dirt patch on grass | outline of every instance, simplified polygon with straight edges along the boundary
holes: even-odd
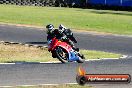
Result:
[[[41,62],[50,61],[56,60],[52,58],[50,53],[48,52],[47,48],[42,49],[33,47],[30,47],[26,46],[28,47],[21,45],[8,45],[0,44],[0,62],[12,62],[21,61],[34,62],[38,62],[43,61]]]
[[[31,46],[27,46],[16,44],[0,44],[0,63],[11,62],[49,62],[58,61],[58,59],[56,58],[52,58],[51,54],[52,53],[48,52],[47,48],[38,48]],[[109,58],[118,58],[122,55],[118,54],[111,53],[99,51],[87,50],[80,50],[81,53],[84,54],[85,58],[88,59],[94,59]]]

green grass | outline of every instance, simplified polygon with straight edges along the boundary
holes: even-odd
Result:
[[[32,47],[28,47],[20,45],[8,45],[0,44],[0,63],[11,62],[20,62],[18,61],[22,62],[20,61],[27,62],[40,62],[55,61],[59,61],[55,58],[52,58],[51,53],[48,52],[47,48],[43,48],[43,49]],[[120,54],[117,54],[105,52],[98,51],[84,50],[79,51],[87,58],[85,59],[90,59],[105,58],[117,58],[121,56]]]
[[[101,51],[89,50],[82,50],[79,52],[83,53],[87,60],[88,59],[96,59],[109,58],[118,58],[122,55],[120,54],[110,53]]]
[[[50,85],[52,86],[48,85],[46,86],[41,86],[29,87],[14,87],[17,88],[93,88],[91,86],[85,85],[87,86],[74,85]]]
[[[122,34],[131,35],[132,33],[132,12],[122,11],[118,11],[100,10],[85,9],[73,8],[66,8],[48,7],[42,7],[24,6],[5,5],[0,5],[0,22],[9,23],[24,24],[40,26],[45,26],[50,23],[54,24],[56,27],[61,23],[73,29],[83,30],[94,31],[110,33],[117,34]]]

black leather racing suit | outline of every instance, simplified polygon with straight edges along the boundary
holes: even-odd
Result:
[[[52,33],[48,33],[47,40],[48,41],[49,41],[53,38],[56,37],[58,39],[68,43],[70,45],[71,45],[74,50],[76,50],[75,45],[73,44],[78,42],[75,40],[77,39],[75,39],[71,30],[70,29],[66,29],[61,33],[59,33],[58,29],[55,29]],[[74,43],[73,43],[73,42],[74,42]]]
[[[61,39],[71,45],[74,50],[75,48],[74,42],[75,43],[77,43],[76,39],[75,39],[71,30],[70,29],[66,29],[63,31],[64,32],[60,34],[62,35]]]

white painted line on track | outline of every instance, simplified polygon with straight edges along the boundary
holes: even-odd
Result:
[[[8,65],[21,64],[47,64],[58,63],[62,63],[60,61],[56,61],[54,62],[22,62],[10,63],[0,63],[0,65]]]
[[[8,65],[12,65],[17,63],[0,63],[0,65],[5,65],[3,64]]]
[[[43,86],[48,85],[60,85],[67,84],[72,85],[77,84],[79,83],[64,83],[60,84],[38,84]]]
[[[111,60],[120,59],[118,58],[101,58],[99,59],[94,59],[84,60],[87,61],[93,61],[106,60]]]
[[[22,62],[10,63],[0,63],[0,65],[7,65],[5,64],[9,65],[20,64],[51,64],[58,63],[58,64],[62,62],[59,61],[55,61],[51,62]],[[112,60],[119,59],[121,58],[102,58],[100,59],[93,59],[85,60],[85,62],[92,61],[107,60]],[[69,63],[70,63],[70,62],[69,61]]]
[[[6,41],[0,41],[0,43],[4,43]]]
[[[41,64],[48,63],[62,63],[60,61],[57,61],[53,62],[40,62]]]
[[[50,86],[55,85],[61,85],[59,84],[38,84],[41,86],[47,86],[52,85]]]
[[[0,88],[12,88],[14,86],[0,86]]]
[[[31,87],[36,86],[38,85],[17,85],[17,87]]]
[[[60,61],[54,61],[50,62],[23,62],[9,63],[0,63],[0,65],[7,65],[5,64],[9,65],[20,64],[48,64],[61,63]],[[121,57],[117,58],[103,58],[95,59],[91,59],[85,60],[85,62],[92,61],[106,60],[113,60],[120,59],[124,59],[130,56],[126,55],[122,55]]]
[[[75,84],[79,84],[77,83],[65,83],[67,84],[74,85]]]
[[[79,84],[77,83],[63,83],[61,84],[43,84],[31,85],[21,85],[9,86],[0,86],[0,88],[7,88],[20,87],[29,87],[42,86],[55,86],[68,84],[71,85]]]
[[[120,59],[124,59],[128,57],[128,55],[123,55],[120,57]]]

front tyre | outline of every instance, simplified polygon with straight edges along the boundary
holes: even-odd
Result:
[[[55,51],[57,58],[63,63],[67,63],[68,61],[68,52],[64,49],[61,47],[57,47]]]

